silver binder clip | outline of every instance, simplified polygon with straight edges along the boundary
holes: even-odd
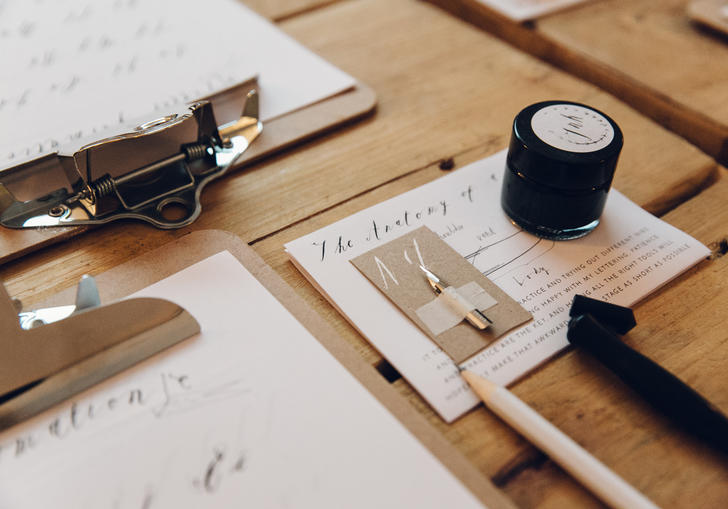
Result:
[[[178,228],[192,223],[201,213],[200,193],[208,183],[226,173],[262,131],[262,123],[259,117],[258,94],[252,89],[246,97],[242,113],[236,121],[220,126],[216,123],[211,102],[203,101],[192,104],[158,118],[142,122],[93,141],[86,140],[77,148],[62,150],[41,162],[45,165],[60,165],[70,185],[26,201],[19,201],[1,184],[0,195],[4,208],[0,216],[0,224],[12,228],[67,226],[100,224],[119,219],[141,219],[163,229]]]

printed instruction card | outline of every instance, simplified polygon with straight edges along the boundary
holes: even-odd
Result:
[[[574,293],[629,307],[709,255],[709,250],[696,240],[640,208],[616,190],[612,189],[600,224],[593,233],[576,240],[556,242],[538,238],[513,225],[500,207],[500,189],[507,151],[501,152],[286,244],[286,249],[295,266],[313,283],[430,404],[449,423],[477,404],[479,400],[470,390],[452,359],[351,264],[351,259],[422,226],[430,228],[474,266],[533,315],[533,321],[506,334],[461,365],[500,384],[507,385],[565,348],[569,309]]]

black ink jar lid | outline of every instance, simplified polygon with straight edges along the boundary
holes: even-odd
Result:
[[[508,153],[501,197],[502,208],[514,223],[526,230],[539,236],[556,240],[572,239],[588,234],[597,226],[605,204],[623,142],[622,132],[614,121],[605,114],[586,105],[565,101],[545,101],[526,107],[515,118]]]

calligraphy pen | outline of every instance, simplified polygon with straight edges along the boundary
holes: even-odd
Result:
[[[624,334],[636,325],[632,309],[576,295],[570,311],[571,318],[568,329],[567,337],[570,342],[586,350],[613,372],[654,407],[681,427],[722,452],[728,454],[728,420],[722,412],[697,392],[667,370],[622,342],[617,334]]]

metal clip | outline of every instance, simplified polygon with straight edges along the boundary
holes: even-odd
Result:
[[[12,299],[18,311],[19,322],[22,329],[27,330],[64,319],[73,314],[84,310],[100,306],[100,299],[97,286],[94,278],[88,275],[84,275],[79,282],[77,289],[75,305],[69,305],[44,308],[28,311],[22,311],[22,303],[16,299]]]
[[[75,305],[54,307],[18,313],[22,307],[18,300],[13,302],[0,282],[0,413],[0,431],[32,416],[57,403],[199,332],[199,325],[193,317],[178,305],[161,299],[147,298],[133,298],[101,306],[94,279],[84,278],[79,285]]]
[[[69,153],[58,152],[57,158],[72,188],[57,189],[44,196],[27,201],[17,201],[6,188],[0,189],[5,207],[0,216],[0,224],[12,228],[88,225],[105,223],[119,219],[141,219],[163,229],[179,228],[193,222],[201,212],[200,193],[208,183],[226,173],[262,131],[257,92],[253,89],[247,95],[241,116],[238,120],[222,126],[217,126],[211,103],[204,101],[187,106],[182,110],[142,123],[121,133],[88,143]]]

